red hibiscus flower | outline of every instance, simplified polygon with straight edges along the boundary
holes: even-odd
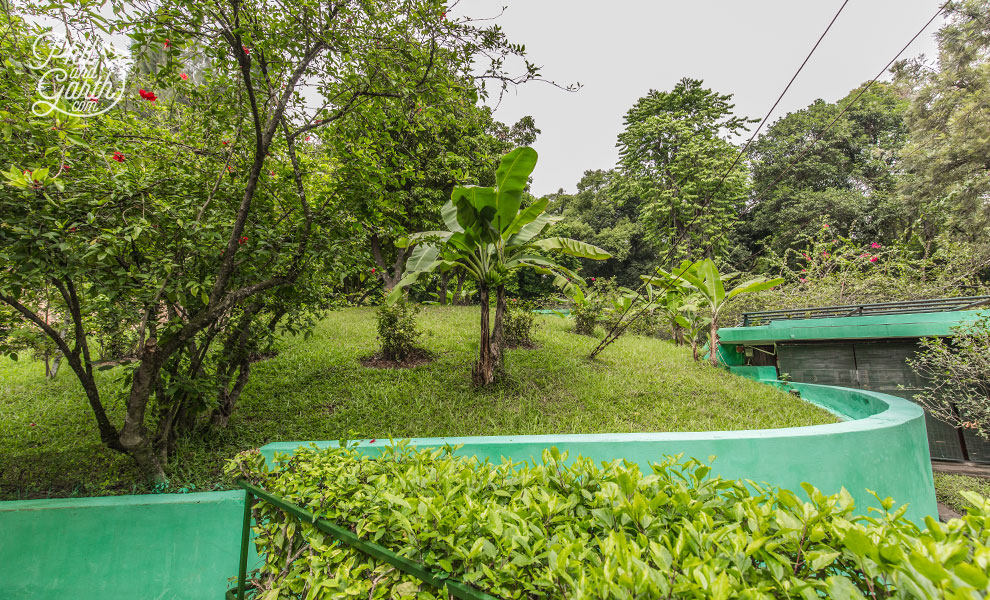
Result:
[[[164,42],[164,48],[166,49],[170,48],[170,39],[166,39]]]
[[[243,236],[239,238],[238,243],[240,245],[246,244],[249,238],[247,237],[249,236]]]
[[[183,80],[188,80],[188,75],[185,73],[180,73],[180,78]]]
[[[157,100],[157,96],[152,92],[147,91],[143,89],[139,89],[139,94],[142,98],[148,101],[153,102]]]
[[[244,52],[246,55],[250,55],[251,51],[250,50],[246,45],[242,45],[242,48]]]
[[[117,151],[116,150],[111,158],[116,161],[122,164],[125,160],[125,156],[121,152]]]

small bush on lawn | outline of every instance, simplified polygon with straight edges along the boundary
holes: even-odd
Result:
[[[293,457],[277,456],[274,471],[268,471],[258,451],[244,452],[226,466],[229,474],[242,476],[268,490],[440,574],[469,584],[499,598],[864,598],[978,598],[987,594],[990,565],[990,501],[971,493],[969,516],[943,525],[931,519],[925,532],[903,518],[903,507],[893,511],[891,499],[883,500],[885,510],[870,517],[852,516],[853,503],[846,491],[829,497],[808,486],[811,502],[804,502],[791,492],[708,476],[710,468],[694,460],[667,459],[645,474],[635,465],[618,461],[602,466],[580,457],[569,467],[555,448],[544,453],[542,464],[493,464],[451,455],[451,448],[416,451],[403,444],[382,448],[380,457],[367,458],[352,448],[302,449]],[[259,598],[441,598],[443,593],[324,535],[316,528],[262,501],[254,509],[257,550],[265,562],[252,579]]]
[[[384,304],[378,308],[376,313],[378,337],[381,344],[381,357],[387,360],[396,361],[404,361],[418,350],[417,343],[421,334],[417,329],[416,316],[420,310],[419,306],[408,302],[403,299],[390,305]]]
[[[532,338],[535,320],[534,309],[534,303],[527,301],[522,301],[514,298],[507,301],[507,310],[503,318],[503,324],[505,341],[508,346],[533,346]]]

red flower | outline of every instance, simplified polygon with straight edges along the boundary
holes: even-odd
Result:
[[[802,283],[805,283],[806,281],[806,279],[802,277],[798,280]]]
[[[95,103],[99,102],[99,98],[94,96],[89,96],[88,99],[91,102]]]
[[[122,164],[125,160],[124,154],[116,150],[111,158],[116,161]]]
[[[170,48],[170,39],[166,39],[164,42],[164,48],[166,49]]]
[[[372,267],[371,272],[373,275],[376,271],[376,269],[374,268],[373,269]]]
[[[881,248],[881,245],[879,243],[875,242],[873,242],[870,247],[873,249],[877,249]]]
[[[32,422],[28,425],[31,427],[35,427],[37,425],[33,422]]]
[[[369,443],[374,443],[376,442],[376,438],[374,438],[370,440]]]
[[[829,257],[829,253],[827,251],[823,251],[822,253],[823,257]]]
[[[69,171],[70,169],[70,165],[66,164],[64,164],[61,166],[61,170],[65,171]]]
[[[802,269],[801,271],[802,273],[806,273],[807,271],[807,269]]]
[[[311,136],[307,135],[305,138],[305,141],[309,141],[311,140]]]
[[[246,55],[250,55],[251,51],[250,50],[246,45],[242,45],[242,48],[244,52]]]
[[[226,140],[221,141],[222,145],[228,145],[229,142]]]
[[[67,230],[70,232],[74,232],[78,229],[76,227],[72,227]]]
[[[186,80],[188,79],[188,75],[186,73],[182,73],[181,72],[180,77],[182,80]]]
[[[593,282],[596,281],[596,278],[593,277],[589,279]]]
[[[275,176],[276,172],[272,170],[271,172],[270,170],[270,175],[273,176]]]
[[[826,223],[827,224],[823,224],[823,227],[826,229],[830,228],[828,227],[830,226]]]
[[[153,102],[157,100],[157,96],[152,92],[147,91],[143,89],[139,89],[139,95],[144,99]]]
[[[873,263],[877,262],[878,258],[877,256],[873,256],[870,258],[870,262]]]
[[[232,166],[228,165],[227,166],[227,170],[232,173],[233,171],[233,170]]]
[[[808,254],[807,253],[803,253],[803,255],[806,260],[810,260],[810,258]]]
[[[247,237],[249,236],[243,236],[239,238],[238,243],[240,245],[246,244],[249,238]]]

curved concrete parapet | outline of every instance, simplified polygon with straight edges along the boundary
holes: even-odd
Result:
[[[918,406],[904,399],[870,391],[810,384],[769,382],[800,391],[803,398],[850,420],[832,424],[792,428],[705,432],[639,433],[450,437],[411,439],[412,446],[435,447],[447,444],[461,446],[459,453],[497,462],[503,457],[517,461],[539,459],[544,449],[554,446],[562,451],[602,461],[624,459],[638,463],[645,470],[666,455],[682,454],[704,460],[714,454],[713,472],[727,478],[754,480],[801,492],[800,484],[805,481],[830,494],[846,487],[857,503],[857,512],[866,513],[868,507],[880,507],[868,490],[910,506],[906,516],[921,526],[924,516],[938,517],[923,412]],[[289,453],[311,442],[278,442],[260,448],[269,461],[276,452]],[[370,455],[377,454],[387,440],[360,441],[358,448]],[[321,447],[336,446],[338,442],[312,442]]]

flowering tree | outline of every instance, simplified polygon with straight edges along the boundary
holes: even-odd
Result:
[[[330,160],[319,150],[329,126],[375,98],[430,98],[449,85],[451,71],[464,80],[522,81],[537,74],[528,62],[519,78],[507,78],[499,67],[507,56],[522,54],[496,27],[446,18],[445,4],[434,0],[365,3],[300,0],[272,9],[268,2],[235,0],[114,2],[109,21],[93,4],[31,6],[32,11],[65,20],[69,37],[128,35],[136,59],[121,105],[85,120],[53,113],[40,119],[30,113],[39,74],[28,68],[34,34],[14,5],[4,4],[0,16],[5,35],[0,38],[0,104],[3,108],[0,153],[9,164],[0,197],[0,301],[51,339],[82,384],[105,446],[130,455],[149,479],[163,481],[166,460],[180,434],[196,427],[224,424],[248,378],[251,359],[277,329],[302,330],[325,303],[334,281],[354,267],[350,242],[361,225],[340,208],[342,193],[331,173],[347,155]],[[111,366],[122,370],[124,412],[119,424],[109,414],[94,371]],[[101,328],[111,329],[123,342],[113,349],[97,348],[93,333]],[[44,315],[57,312],[69,326],[60,331]],[[435,69],[441,56],[452,69]],[[491,69],[475,58],[491,58]]]

